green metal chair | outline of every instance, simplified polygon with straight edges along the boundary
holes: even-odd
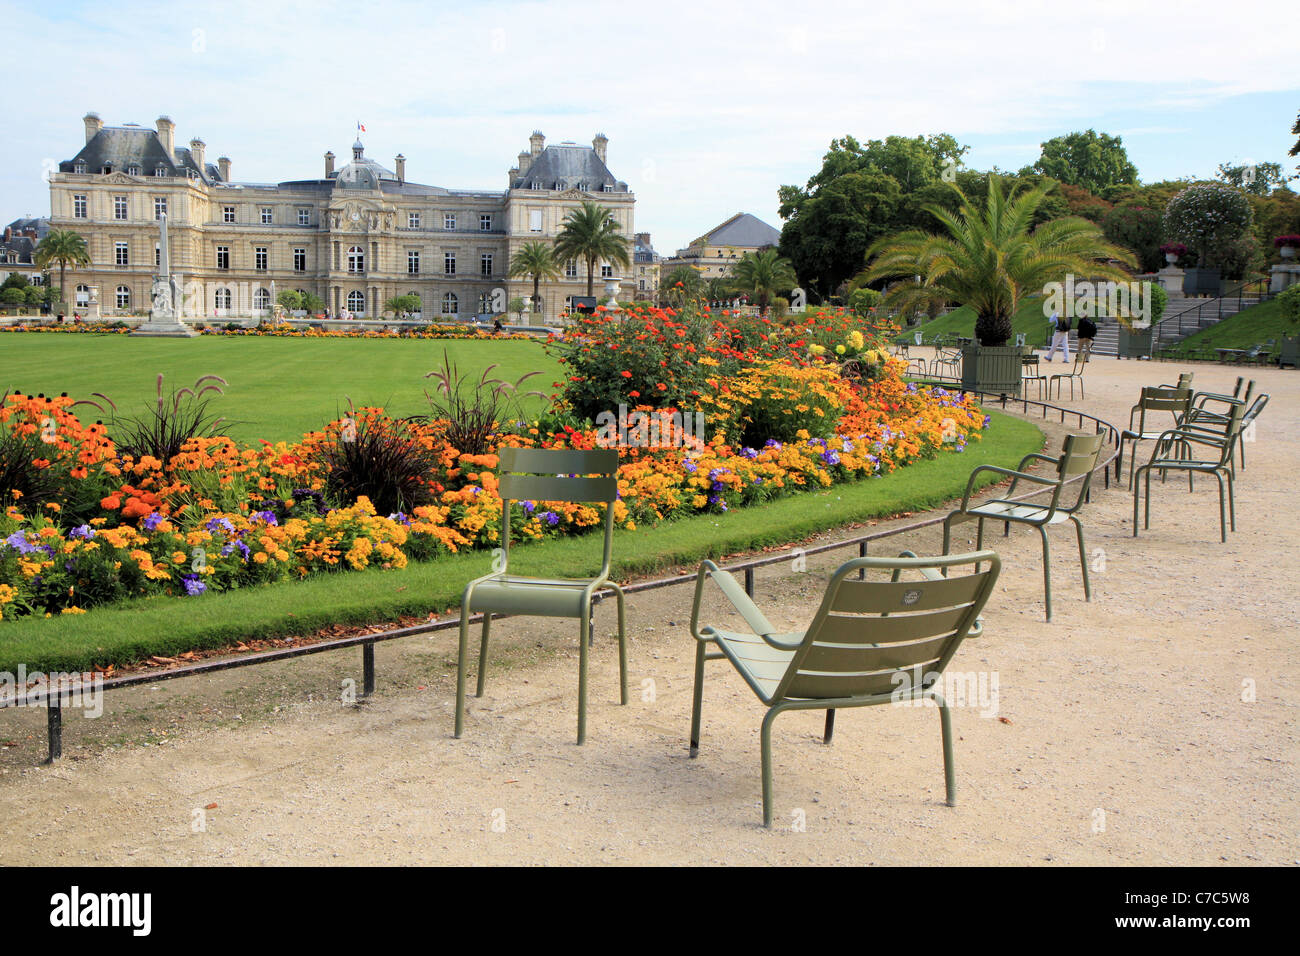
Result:
[[[1036,527],[1042,537],[1046,620],[1050,622],[1052,616],[1050,554],[1046,527],[1069,520],[1075,524],[1086,601],[1091,595],[1083,528],[1077,514],[1087,499],[1093,474],[1104,442],[1104,434],[1098,433],[1093,435],[1075,434],[1066,436],[1061,456],[1054,458],[1038,453],[1026,455],[1015,470],[989,465],[980,465],[971,473],[961,506],[944,519],[943,554],[949,554],[952,526],[971,520],[978,521],[977,550],[983,546],[985,520],[1001,520],[1004,524],[1004,536],[1008,536],[1011,522]],[[1013,479],[1006,497],[971,504],[976,476],[987,471],[1008,476]],[[1051,499],[1046,505],[1012,500],[1018,483],[1023,480],[1051,490]],[[1027,473],[1024,469],[1032,460],[1039,460],[1055,466],[1055,478]],[[1061,504],[1065,485],[1081,476],[1078,495],[1071,505]]]
[[[586,732],[588,649],[591,642],[594,595],[602,589],[613,589],[617,601],[621,705],[628,703],[624,595],[619,585],[609,579],[617,486],[618,451],[614,450],[553,450],[509,448],[500,451],[500,491],[503,503],[500,567],[470,582],[465,588],[461,604],[455,726],[455,737],[463,735],[469,619],[473,613],[483,612],[476,697],[484,693],[491,613],[575,618],[579,619],[579,687],[577,744],[584,744]],[[508,570],[511,502],[605,503],[606,507],[602,566],[595,578],[555,579],[525,577],[512,574]]]
[[[1167,424],[1160,427],[1149,426],[1146,419],[1148,413],[1168,413],[1172,415],[1174,427],[1182,425],[1191,408],[1192,395],[1189,387],[1157,387],[1142,387],[1139,403],[1131,408],[1129,427],[1120,432],[1118,452],[1115,464],[1115,478],[1120,479],[1125,443],[1132,442],[1131,454],[1135,459],[1138,442],[1157,439],[1168,429]],[[1132,485],[1134,466],[1130,464],[1130,490]]]
[[[1149,529],[1150,505],[1150,478],[1152,470],[1159,470],[1163,474],[1170,470],[1188,472],[1189,490],[1193,490],[1193,478],[1196,473],[1213,474],[1219,482],[1221,541],[1226,543],[1225,498],[1225,483],[1232,530],[1235,530],[1235,503],[1233,489],[1233,459],[1245,411],[1244,403],[1236,402],[1230,406],[1227,420],[1221,424],[1221,431],[1216,432],[1205,423],[1199,428],[1184,427],[1167,430],[1157,441],[1150,461],[1136,470],[1134,477],[1133,536],[1138,536],[1138,511],[1144,475],[1146,496],[1143,527]],[[1218,452],[1203,458],[1192,458],[1192,445],[1201,445]]]
[[[771,728],[776,717],[787,710],[826,709],[824,743],[831,743],[836,709],[933,699],[940,709],[947,805],[955,805],[955,773],[949,708],[936,684],[964,638],[981,633],[978,619],[1000,571],[1000,557],[992,550],[935,558],[919,558],[907,551],[899,558],[857,558],[835,570],[815,618],[803,633],[779,634],[733,576],[706,560],[698,571],[690,629],[697,642],[689,756],[698,756],[705,661],[727,658],[767,708],[761,727],[761,745],[764,827],[772,827]],[[705,580],[712,579],[753,632],[741,633],[699,623]],[[945,579],[937,570],[973,564],[975,573]],[[858,577],[868,569],[891,572],[891,581],[862,580]],[[899,580],[904,571],[920,572],[924,581]]]
[[[1061,397],[1062,384],[1068,380],[1071,387],[1071,400],[1074,401],[1074,383],[1078,380],[1081,398],[1085,397],[1083,382],[1083,375],[1088,363],[1088,354],[1081,352],[1077,352],[1075,357],[1074,364],[1071,371],[1051,375],[1048,382],[1048,397],[1050,401],[1052,390],[1052,385],[1055,384],[1058,401]]]

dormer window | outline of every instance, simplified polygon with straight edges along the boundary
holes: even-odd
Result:
[[[102,168],[101,173],[106,175],[112,173],[112,164],[104,164]]]
[[[130,164],[127,168],[127,174],[134,176],[139,176],[141,172],[141,167],[136,164]]]
[[[165,165],[160,164],[155,168],[154,173],[155,177],[163,177],[167,175],[167,171]]]
[[[565,188],[563,182],[557,181],[554,185],[554,191],[561,191]]]
[[[610,184],[604,184],[602,188],[602,192],[612,192],[614,187]]]
[[[85,162],[80,161],[74,164],[74,173],[81,174],[85,174],[87,171],[87,167]]]

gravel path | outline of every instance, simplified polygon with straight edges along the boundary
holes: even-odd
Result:
[[[472,703],[464,739],[452,740],[455,632],[378,646],[378,694],[362,707],[339,704],[341,681],[359,677],[359,653],[331,654],[108,694],[102,719],[65,718],[65,760],[42,767],[44,711],[0,713],[0,818],[9,837],[0,848],[0,864],[379,863],[911,863],[921,859],[947,864],[1300,864],[1296,713],[1298,691],[1295,476],[1300,465],[1300,372],[1263,369],[1252,373],[1272,399],[1257,427],[1238,486],[1238,531],[1219,543],[1214,483],[1156,485],[1151,530],[1131,538],[1131,496],[1098,488],[1084,512],[1095,599],[1085,604],[1069,529],[1054,528],[1054,622],[1043,622],[1040,549],[1032,529],[990,538],[1005,563],[981,639],[964,644],[951,669],[985,675],[985,698],[955,712],[958,807],[945,807],[937,712],[889,706],[840,713],[833,746],[820,744],[821,712],[785,714],[775,729],[776,828],[761,829],[758,733],[762,710],[743,682],[720,661],[709,666],[701,757],[687,759],[693,644],[688,634],[689,587],[650,592],[629,601],[632,703],[619,708],[612,607],[598,613],[587,745],[575,748],[576,627],[534,618],[499,622],[487,696]],[[759,573],[757,597],[779,628],[805,625],[840,554]],[[1096,359],[1087,372],[1085,410],[1122,425],[1141,385],[1173,380],[1181,366]],[[888,551],[937,552],[942,532],[935,528],[889,541]],[[1196,388],[1230,391],[1236,371],[1197,364]],[[1047,425],[1053,453],[1064,431]]]

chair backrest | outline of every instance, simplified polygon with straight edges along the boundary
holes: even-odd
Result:
[[[894,694],[906,700],[939,677],[986,604],[1001,568],[997,553],[985,551],[934,558],[858,558],[845,563],[834,573],[817,614],[773,696],[777,698],[829,699]],[[970,565],[987,563],[987,570],[960,576],[916,581],[898,580],[902,571]],[[857,580],[861,568],[893,572],[891,581]]]
[[[1070,513],[1079,509],[1088,494],[1091,482],[1106,436],[1100,432],[1093,434],[1067,434],[1057,465],[1058,484],[1054,492],[1049,509],[1049,518],[1058,506],[1065,483],[1083,474],[1078,495],[1073,506],[1062,509]]]
[[[1190,388],[1194,373],[1192,372],[1184,372],[1179,374],[1177,385],[1177,388],[1182,389],[1188,389]]]
[[[1164,386],[1143,387],[1137,408],[1139,412],[1138,433],[1146,433],[1145,417],[1147,412],[1170,412],[1174,417],[1176,422],[1181,423],[1191,408],[1192,395],[1189,387],[1181,386],[1182,376],[1180,376],[1180,386],[1175,388]]]
[[[502,545],[504,558],[508,563],[511,501],[583,503],[602,503],[606,504],[604,554],[601,577],[608,573],[611,561],[614,503],[618,497],[617,474],[619,456],[617,449],[599,449],[593,450],[502,448],[499,453],[499,491],[503,500]]]
[[[1243,430],[1254,422],[1267,404],[1270,397],[1268,393],[1264,393],[1259,396],[1242,417],[1241,426]]]

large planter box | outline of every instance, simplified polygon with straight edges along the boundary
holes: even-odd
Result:
[[[1118,349],[1118,356],[1122,358],[1138,359],[1151,357],[1152,343],[1152,329],[1131,329],[1121,324],[1119,328]]]
[[[1185,270],[1183,282],[1183,293],[1190,296],[1206,294],[1217,297],[1220,293],[1220,274],[1218,268],[1189,268]]]
[[[962,348],[962,389],[966,391],[980,391],[995,394],[1019,396],[1022,378],[1022,349],[1015,346],[986,347],[978,345],[967,345]]]
[[[1287,365],[1300,368],[1300,337],[1287,337],[1283,336],[1280,345],[1279,367]]]

